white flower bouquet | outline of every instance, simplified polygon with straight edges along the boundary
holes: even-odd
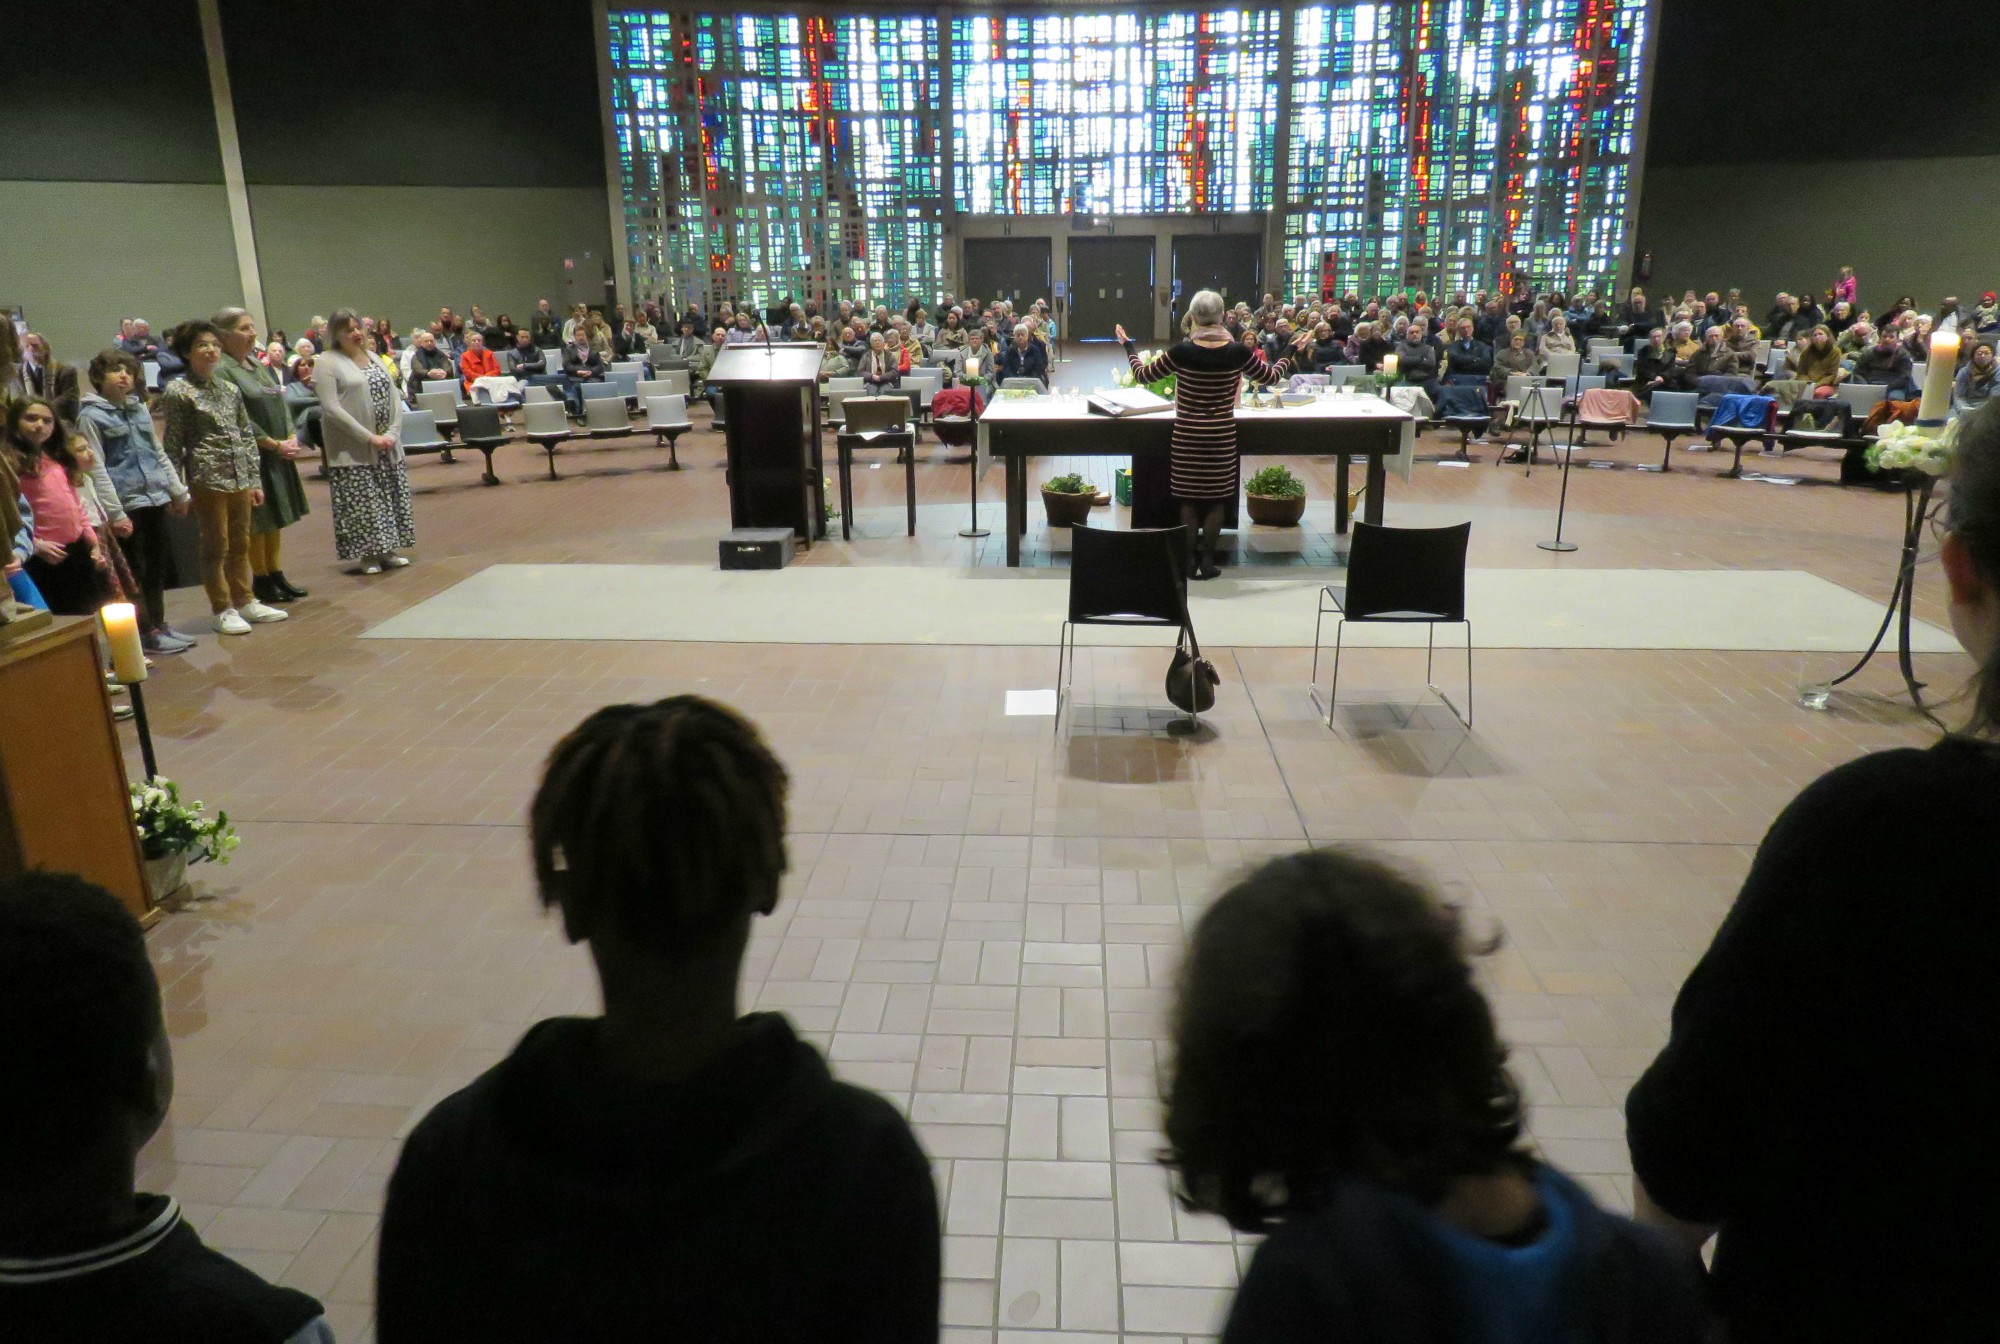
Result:
[[[144,856],[149,860],[184,854],[188,863],[211,861],[225,865],[241,841],[228,821],[226,812],[218,811],[214,817],[205,816],[202,801],[183,802],[177,784],[161,776],[150,781],[130,786],[132,813]]]
[[[1865,451],[1866,464],[1871,471],[1910,470],[1932,477],[1940,477],[1948,473],[1951,466],[1958,422],[1954,421],[1939,432],[1900,422],[1890,422],[1879,428],[1877,441]]]

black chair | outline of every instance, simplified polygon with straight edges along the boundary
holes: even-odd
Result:
[[[1357,521],[1349,557],[1346,588],[1323,587],[1315,631],[1311,694],[1317,706],[1317,675],[1323,620],[1328,613],[1338,615],[1332,674],[1326,707],[1328,728],[1334,726],[1342,627],[1349,622],[1386,623],[1423,623],[1427,625],[1426,685],[1468,730],[1472,727],[1472,626],[1465,612],[1465,565],[1471,523],[1432,529],[1390,528]],[[1463,715],[1433,682],[1435,624],[1464,623],[1467,631],[1467,704]]]
[[[493,469],[493,451],[508,441],[508,436],[503,426],[500,409],[496,407],[466,405],[459,408],[458,431],[461,442],[482,452],[485,462],[482,480],[486,485],[498,485],[500,481]]]
[[[1060,632],[1055,733],[1060,736],[1063,708],[1068,699],[1076,656],[1075,627],[1086,625],[1158,626],[1179,631],[1190,627],[1187,605],[1188,529],[1183,526],[1163,529],[1113,530],[1078,526],[1070,529],[1072,540],[1068,614]],[[1198,724],[1198,714],[1190,713],[1190,719]]]
[[[1462,444],[1454,457],[1461,461],[1469,461],[1469,442],[1475,437],[1483,437],[1489,430],[1492,420],[1485,383],[1476,386],[1460,384],[1447,385],[1442,388],[1438,414],[1443,424],[1459,433]]]

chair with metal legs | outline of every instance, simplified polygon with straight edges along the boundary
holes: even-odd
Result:
[[[1465,610],[1465,565],[1471,523],[1432,529],[1390,528],[1357,521],[1350,550],[1347,585],[1322,587],[1316,621],[1310,695],[1317,709],[1319,702],[1317,674],[1324,617],[1337,616],[1333,663],[1326,704],[1327,727],[1333,728],[1343,630],[1346,623],[1427,624],[1426,684],[1465,729],[1471,730],[1473,717],[1472,626]],[[1433,675],[1436,624],[1463,624],[1466,628],[1467,690],[1463,715],[1436,684]]]
[[[1060,631],[1055,733],[1059,736],[1076,660],[1075,629],[1084,625],[1156,626],[1181,631],[1190,628],[1186,594],[1189,535],[1187,527],[1117,531],[1073,526],[1068,613]],[[1199,712],[1189,711],[1190,722],[1199,724]]]

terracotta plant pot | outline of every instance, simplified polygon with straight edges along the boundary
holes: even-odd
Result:
[[[1068,494],[1051,491],[1045,487],[1041,491],[1049,526],[1054,527],[1068,527],[1087,524],[1090,512],[1094,503],[1094,493]]]
[[[1301,521],[1307,498],[1303,495],[1288,497],[1260,495],[1246,492],[1248,513],[1252,523],[1269,526],[1288,527],[1297,526]]]

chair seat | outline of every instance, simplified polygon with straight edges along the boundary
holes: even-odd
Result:
[[[1340,613],[1350,621],[1358,622],[1413,623],[1447,623],[1462,620],[1463,616],[1453,616],[1442,613],[1415,611],[1389,611],[1361,616],[1349,616],[1346,610],[1346,588],[1328,585],[1322,587],[1323,594],[1334,602]]]
[[[1081,625],[1103,625],[1156,626],[1164,628],[1176,629],[1180,628],[1180,622],[1156,617],[1135,615],[1100,615],[1072,618],[1070,623]]]
[[[1470,415],[1448,415],[1443,418],[1443,423],[1453,426],[1463,426],[1481,428],[1490,426],[1493,417],[1489,415],[1474,416]]]
[[[1642,427],[1655,432],[1671,430],[1677,432],[1694,433],[1698,431],[1698,426],[1692,422],[1672,421],[1659,421],[1649,420]]]

